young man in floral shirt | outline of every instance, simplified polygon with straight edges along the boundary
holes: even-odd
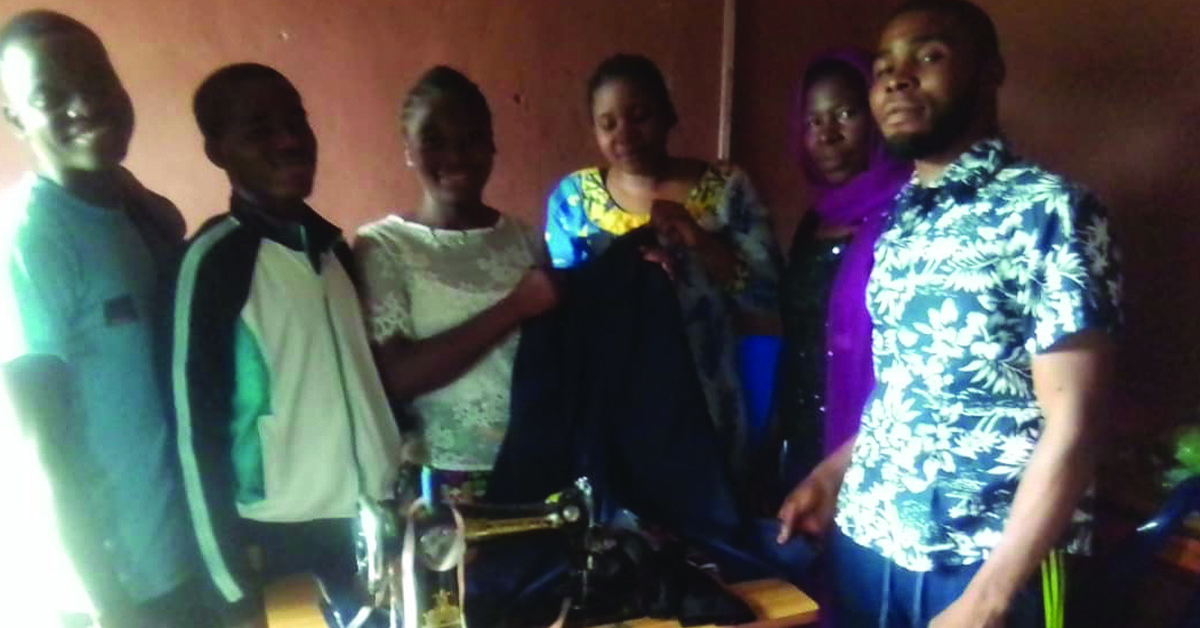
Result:
[[[931,626],[935,628],[1058,626],[1063,623],[1062,554],[1087,552],[1089,514],[1081,505],[1090,484],[1109,383],[1119,284],[1105,210],[1087,191],[1015,155],[997,128],[997,92],[1005,73],[994,26],[983,11],[964,0],[915,0],[900,7],[883,30],[870,105],[891,150],[915,161],[915,179],[899,194],[893,220],[878,242],[867,298],[873,320],[876,385],[855,440],[823,462],[791,495],[781,511],[786,537],[793,529],[816,535],[829,530],[833,569],[833,610],[840,626]]]

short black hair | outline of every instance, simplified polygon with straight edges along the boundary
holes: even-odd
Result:
[[[486,123],[488,129],[492,129],[492,114],[486,98],[479,87],[464,74],[456,69],[443,65],[438,65],[424,72],[408,90],[402,102],[400,113],[401,124],[406,129],[418,107],[440,97],[452,97],[457,99],[468,108],[471,113],[480,116]]]
[[[610,57],[601,62],[589,79],[587,86],[587,102],[589,113],[594,103],[594,95],[603,85],[616,80],[624,80],[647,92],[658,103],[667,119],[668,126],[674,126],[678,118],[667,84],[662,73],[653,61],[642,55],[621,53]]]
[[[889,22],[904,14],[919,12],[927,12],[941,14],[957,20],[970,32],[971,42],[980,54],[982,61],[1003,63],[1000,49],[998,33],[993,20],[983,9],[968,0],[908,0],[893,11],[889,18]]]
[[[256,63],[237,63],[220,68],[208,76],[197,89],[193,98],[193,111],[200,130],[206,140],[218,138],[224,132],[231,98],[238,88],[249,82],[265,80],[279,80],[291,86],[290,82],[283,74],[271,67]]]
[[[61,13],[44,9],[36,9],[20,13],[10,19],[0,30],[0,54],[4,53],[10,46],[50,34],[59,34],[67,32],[76,32],[88,35],[100,41],[98,35],[83,23],[71,17]]]

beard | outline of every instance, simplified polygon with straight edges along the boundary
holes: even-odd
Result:
[[[898,159],[909,161],[917,160],[940,154],[948,149],[969,130],[976,117],[977,107],[982,92],[980,85],[974,85],[972,89],[953,102],[945,109],[936,113],[932,119],[929,130],[917,133],[900,134],[885,138],[885,147],[888,153]]]

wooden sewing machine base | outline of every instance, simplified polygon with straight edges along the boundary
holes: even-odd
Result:
[[[802,591],[781,580],[760,580],[731,585],[730,589],[745,601],[759,617],[756,621],[737,628],[787,628],[815,624],[818,616],[818,604]],[[284,579],[269,586],[265,593],[267,628],[327,628],[316,603],[320,593],[311,577],[302,575]],[[595,628],[679,628],[678,621],[643,618]]]

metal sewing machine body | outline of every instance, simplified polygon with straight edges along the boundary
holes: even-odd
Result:
[[[422,498],[405,507],[395,501],[376,502],[364,499],[359,502],[359,571],[377,607],[390,612],[392,628],[465,628],[462,599],[464,572],[469,548],[498,538],[555,530],[566,532],[572,545],[573,599],[576,607],[586,603],[589,575],[595,564],[595,554],[604,551],[606,544],[599,534],[590,482],[582,477],[572,487],[550,496],[542,503],[515,505],[472,504],[468,505],[434,504]]]

